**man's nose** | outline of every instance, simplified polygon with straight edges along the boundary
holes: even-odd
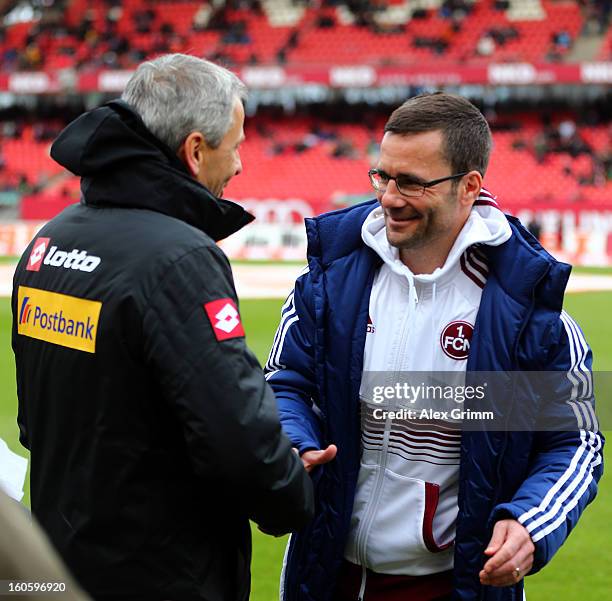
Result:
[[[406,198],[400,193],[394,180],[389,180],[389,181],[385,190],[380,197],[380,203],[383,208],[393,208],[406,206]]]
[[[243,168],[242,163],[240,158],[238,156],[236,163],[235,174],[233,175],[238,175],[242,172]]]

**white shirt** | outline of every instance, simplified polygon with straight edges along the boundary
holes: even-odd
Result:
[[[505,216],[495,206],[475,206],[442,267],[427,275],[415,275],[400,261],[398,249],[391,246],[387,240],[382,209],[378,207],[367,217],[362,229],[362,239],[385,261],[375,276],[370,299],[361,390],[362,456],[345,559],[381,573],[418,576],[452,569],[456,517],[461,434],[458,423],[392,417],[380,412],[411,407],[408,401],[382,401],[374,398],[372,385],[393,384],[409,372],[420,381],[422,376],[436,372],[455,372],[460,379],[464,377],[471,336],[488,270],[484,256],[474,245],[500,245],[512,235]]]

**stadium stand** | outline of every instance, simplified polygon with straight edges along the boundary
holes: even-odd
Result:
[[[569,50],[585,24],[586,8],[573,1],[561,0],[425,0],[376,2],[327,0],[319,5],[311,2],[295,3],[291,0],[233,0],[229,2],[110,0],[95,2],[88,0],[58,0],[45,9],[37,21],[8,25],[0,38],[1,69],[59,69],[71,66],[123,68],[132,67],[152,53],[187,51],[231,65],[278,63],[300,65],[328,63],[331,56],[336,64],[413,64],[423,60],[455,63],[468,61],[560,61]]]
[[[241,153],[245,169],[239,177],[233,179],[226,192],[228,197],[239,199],[258,198],[299,198],[314,202],[346,195],[370,194],[366,172],[377,159],[377,146],[384,123],[383,113],[366,128],[359,124],[341,124],[308,117],[274,118],[260,117],[247,121],[246,138]],[[608,123],[576,126],[577,115],[565,113],[554,114],[545,127],[535,112],[514,115],[511,121],[499,123],[494,132],[494,151],[485,183],[501,197],[526,205],[536,202],[612,202],[612,126]],[[34,136],[35,126],[26,126],[17,139],[2,139],[0,160],[0,187],[19,186],[29,199],[23,206],[24,216],[32,216],[32,210],[42,218],[47,218],[58,202],[64,205],[79,199],[79,181],[63,171],[48,155],[49,140],[35,141]],[[57,127],[57,122],[46,125],[50,132]]]
[[[612,59],[611,3],[606,0],[327,0],[213,0],[209,2],[160,0],[33,0],[30,18],[5,19],[0,29],[0,78],[22,73],[96,74],[104,70],[131,69],[145,58],[166,52],[183,51],[206,57],[239,70],[239,66],[298,66],[304,70],[341,65],[368,65],[380,70],[398,65],[408,71],[423,65],[450,65],[450,70],[477,67],[486,74],[490,64],[520,68],[512,74],[514,84],[521,83],[522,64],[547,65],[564,66],[577,40],[591,35],[602,41],[591,59]],[[259,111],[247,121],[247,140],[243,148],[244,174],[233,180],[226,193],[232,198],[297,198],[317,202],[345,196],[371,194],[365,173],[376,158],[377,147],[389,105],[365,108],[368,118],[349,106],[345,120],[317,114],[317,107],[290,115]],[[493,124],[495,148],[486,184],[503,198],[527,205],[534,202],[611,203],[612,195],[610,152],[612,136],[610,108],[593,116],[568,99],[565,107],[549,111],[526,102],[524,110],[510,109],[499,98],[486,114]],[[66,110],[60,85],[44,102],[52,106],[47,116],[40,101],[26,103],[30,108],[19,114],[3,113],[0,131],[0,204],[13,207],[21,195],[20,216],[31,218],[50,218],[61,206],[79,199],[78,180],[61,170],[49,157],[50,139],[83,108]],[[492,106],[484,99],[489,93],[484,86],[476,96],[486,110]],[[95,97],[89,97],[89,106],[111,96],[100,95],[94,82]],[[5,14],[24,3],[4,2]],[[406,88],[406,94],[416,93],[424,87],[419,83]]]

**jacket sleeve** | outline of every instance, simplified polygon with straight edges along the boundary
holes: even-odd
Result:
[[[283,427],[295,447],[302,453],[308,450],[322,448],[322,437],[317,403],[318,397],[315,376],[315,367],[314,346],[315,330],[314,309],[312,305],[312,284],[310,274],[307,269],[297,279],[294,289],[288,297],[281,310],[281,318],[265,368],[266,378],[274,390]]]
[[[596,496],[598,483],[603,471],[603,451],[604,438],[600,432],[594,409],[591,351],[580,328],[567,313],[563,312],[553,329],[555,342],[550,351],[547,369],[552,379],[554,401],[544,403],[544,420],[558,419],[565,412],[560,423],[566,426],[556,431],[540,431],[535,434],[533,458],[529,475],[510,502],[497,506],[493,516],[494,521],[506,517],[513,517],[526,527],[535,546],[533,574],[546,565],[565,541],[586,507]]]
[[[16,367],[19,363],[21,354],[19,350],[20,340],[18,334],[18,323],[19,317],[17,304],[18,304],[19,275],[23,270],[24,257],[29,257],[33,243],[32,241],[20,260],[13,277],[13,282],[11,299],[12,317],[12,347],[15,357]],[[19,430],[19,441],[24,448],[30,450],[30,446],[27,415],[25,405],[22,401],[24,397],[21,387],[21,380],[18,376],[16,379],[17,397],[19,399],[17,413],[17,423]]]
[[[162,394],[176,414],[182,426],[194,470],[200,477],[225,482],[240,492],[240,502],[248,516],[268,532],[278,534],[301,528],[313,515],[313,494],[311,481],[281,428],[273,392],[266,383],[260,366],[246,345],[229,263],[218,247],[210,246],[188,253],[173,264],[151,296],[143,320],[145,360],[158,382]]]

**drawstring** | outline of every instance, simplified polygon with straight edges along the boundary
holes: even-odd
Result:
[[[431,334],[434,335],[434,340],[430,346],[431,350],[431,358],[430,367],[431,371],[434,371],[434,366],[437,346],[436,342],[437,342],[435,335],[436,329],[436,295],[437,285],[434,280],[432,287],[432,306],[430,311],[431,327]]]
[[[407,269],[405,272],[408,281],[409,287],[409,310],[413,310],[418,303],[418,295],[417,295],[415,283],[413,275]]]

